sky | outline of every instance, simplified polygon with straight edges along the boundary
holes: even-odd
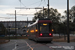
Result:
[[[0,21],[14,21],[15,19],[15,15],[9,15],[11,14],[15,14],[15,10],[16,10],[16,14],[30,14],[28,15],[17,15],[16,18],[17,16],[17,21],[27,21],[27,18],[28,16],[28,20],[32,20],[33,16],[34,18],[34,13],[38,12],[40,9],[20,9],[21,8],[19,7],[30,8],[34,8],[39,7],[43,8],[44,7],[42,6],[47,7],[48,1],[48,0],[0,0]],[[59,13],[61,13],[61,15],[65,15],[64,12],[66,9],[67,11],[67,0],[49,0],[49,4],[49,8],[53,8],[58,10]],[[75,5],[75,0],[69,0],[69,9],[71,9],[71,7]],[[19,8],[19,9],[15,9],[18,8]]]

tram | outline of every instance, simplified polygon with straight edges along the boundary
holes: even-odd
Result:
[[[50,41],[51,42],[53,38],[53,34],[52,31],[53,33],[52,25],[52,21],[49,19],[37,19],[36,22],[32,23],[34,24],[29,24],[28,27],[27,31],[28,33],[28,39],[31,39],[37,41]]]

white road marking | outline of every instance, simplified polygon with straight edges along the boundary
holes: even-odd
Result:
[[[15,43],[15,48],[11,50],[16,50],[24,47],[26,46],[19,47],[21,48],[17,48],[17,40]],[[33,50],[33,49],[25,40],[25,42],[30,49]]]
[[[17,40],[15,43],[15,48],[11,50],[17,50]]]
[[[27,45],[27,47],[28,45],[30,49],[33,50],[33,48],[25,41]]]

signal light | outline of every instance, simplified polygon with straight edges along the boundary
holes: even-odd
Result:
[[[40,37],[41,36],[44,34],[40,33]]]
[[[52,33],[54,30],[55,29],[52,29]]]
[[[28,34],[28,31],[27,32]]]

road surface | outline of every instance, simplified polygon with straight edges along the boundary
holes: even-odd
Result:
[[[69,42],[71,43],[63,42],[51,42],[53,43],[47,42],[36,42],[31,40],[25,39],[19,39],[15,40],[9,40],[11,41],[5,44],[1,44],[0,46],[0,50],[75,50],[75,42]]]

